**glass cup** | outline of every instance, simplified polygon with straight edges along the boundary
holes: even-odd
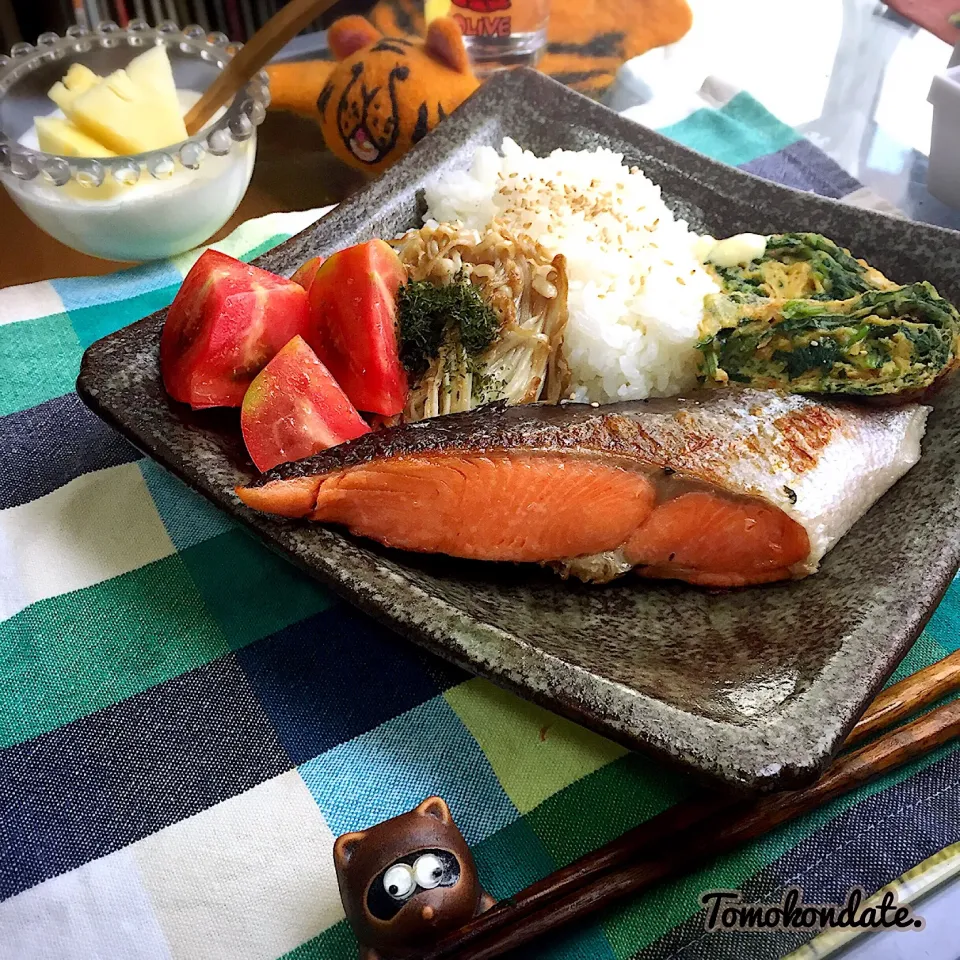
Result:
[[[62,38],[53,33],[41,35],[36,44],[18,43],[7,57],[0,54],[0,183],[29,218],[55,239],[88,255],[110,260],[141,261],[173,256],[203,243],[226,223],[238,207],[251,181],[256,152],[257,132],[269,104],[268,76],[263,72],[248,83],[231,104],[196,135],[179,144],[137,155],[93,159],[41,153],[32,129],[34,117],[55,111],[46,93],[74,62],[82,62],[102,76],[127,65],[135,56],[160,43],[167,48],[183,109],[193,104],[240,48],[221,34],[207,34],[201,26],[178,27],[168,20],[155,27],[134,19],[125,30],[110,22],[101,22],[94,31],[74,25]]]
[[[483,77],[501,69],[523,66],[536,66],[546,47],[549,12],[549,0],[426,0],[425,15],[427,22],[439,16],[452,16],[461,27],[467,49],[477,75]]]

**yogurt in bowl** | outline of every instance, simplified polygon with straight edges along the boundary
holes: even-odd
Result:
[[[199,26],[181,31],[169,23],[154,29],[135,21],[126,31],[104,23],[94,33],[72,28],[66,39],[44,34],[36,48],[23,44],[14,48],[11,58],[0,58],[0,181],[27,216],[58,241],[90,255],[115,260],[146,260],[172,256],[202,244],[231,218],[250,184],[256,152],[256,128],[262,121],[270,97],[264,75],[259,76],[197,136],[148,153],[91,158],[40,152],[34,115],[63,116],[44,95],[72,63],[82,62],[102,77],[124,66],[155,44],[164,44],[170,57],[182,113],[186,113],[232,55],[233,49],[222,35],[206,36]]]

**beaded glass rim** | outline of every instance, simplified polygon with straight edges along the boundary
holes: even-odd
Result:
[[[237,145],[250,140],[264,119],[270,100],[268,75],[263,70],[250,81],[219,118],[192,137],[162,149],[134,155],[92,159],[49,154],[31,148],[11,139],[0,130],[0,173],[25,181],[40,179],[53,186],[64,186],[73,179],[87,187],[98,187],[110,176],[126,186],[136,183],[145,171],[154,179],[166,179],[174,173],[178,164],[189,170],[199,169],[206,155],[225,156]],[[172,21],[163,21],[155,27],[138,18],[122,29],[112,21],[101,22],[94,30],[76,26],[69,27],[64,38],[52,32],[42,34],[35,45],[26,42],[13,45],[9,56],[0,55],[0,99],[7,95],[14,84],[42,64],[62,60],[98,47],[109,48],[125,45],[137,49],[161,44],[204,60],[222,69],[243,46],[221,33],[209,33],[197,24],[181,29]]]

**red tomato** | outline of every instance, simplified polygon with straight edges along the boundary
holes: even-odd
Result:
[[[309,315],[309,301],[301,285],[209,249],[201,256],[187,276],[168,313],[162,333],[160,351],[161,370],[166,390],[175,399],[192,405],[195,409],[222,406],[240,406],[252,379],[290,338],[305,331]]]
[[[406,271],[394,250],[382,240],[373,240],[335,253],[320,265],[310,290],[310,327],[305,337],[358,410],[390,416],[400,413],[405,405],[408,389],[406,374],[399,358],[396,297],[399,286],[406,281]]]
[[[298,283],[309,294],[310,289],[317,272],[324,261],[324,257],[315,257],[305,262],[291,277],[292,282]]]
[[[241,412],[241,429],[250,456],[259,470],[265,471],[281,463],[303,459],[321,451],[371,431],[317,356],[300,336],[294,336],[254,379],[244,397]]]

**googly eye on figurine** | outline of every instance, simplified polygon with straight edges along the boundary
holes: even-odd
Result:
[[[413,867],[413,874],[416,885],[423,889],[433,889],[442,883],[445,875],[452,876],[454,868],[458,867],[455,860],[449,866],[449,874],[448,868],[443,861],[443,851],[436,853],[426,853],[418,857]]]
[[[382,880],[382,886],[389,896],[395,900],[404,901],[412,895],[417,885],[413,871],[407,863],[397,863],[390,867],[385,873]]]
[[[334,846],[334,858],[341,898],[349,921],[361,945],[360,960],[411,960],[421,955],[424,949],[448,932],[460,926],[495,903],[480,885],[472,855],[446,804],[440,797],[430,797],[411,811],[364,830],[339,836]]]

